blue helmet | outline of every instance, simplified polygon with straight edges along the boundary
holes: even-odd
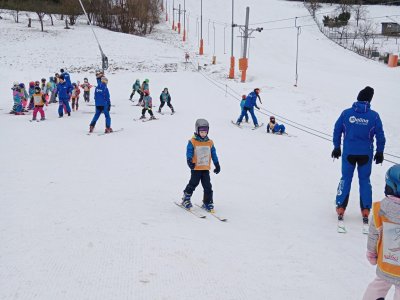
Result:
[[[387,172],[385,178],[386,181],[385,192],[386,195],[393,195],[397,197],[400,197],[400,164],[399,164],[392,166]]]

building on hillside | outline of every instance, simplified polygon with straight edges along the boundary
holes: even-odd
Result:
[[[399,23],[391,22],[382,22],[382,35],[400,35],[400,25]]]

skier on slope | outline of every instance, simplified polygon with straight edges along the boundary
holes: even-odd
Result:
[[[187,209],[192,208],[191,197],[194,191],[200,182],[200,180],[204,190],[203,203],[202,208],[210,212],[214,212],[213,194],[209,171],[211,164],[211,159],[215,165],[214,173],[217,174],[220,172],[220,166],[215,147],[213,141],[208,138],[209,124],[207,120],[203,119],[198,119],[195,124],[195,132],[193,137],[188,143],[186,153],[187,164],[191,170],[191,177],[189,182],[184,191],[184,194],[182,200],[182,206]]]
[[[132,87],[132,92],[129,99],[130,100],[132,101],[132,99],[136,92],[141,96],[142,96],[141,85],[140,86],[140,81],[141,80],[137,79],[136,80]]]
[[[85,102],[89,102],[90,100],[90,90],[92,87],[92,85],[88,82],[88,78],[84,78],[84,83],[79,86],[84,90],[84,100]]]
[[[105,116],[106,126],[105,133],[109,133],[113,132],[111,126],[110,107],[111,109],[110,94],[107,85],[109,80],[104,76],[101,80],[100,84],[96,87],[95,92],[95,99],[96,111],[94,116],[90,124],[90,128],[89,132],[92,133],[95,127],[97,121],[102,112]]]
[[[142,84],[140,89],[142,93],[139,95],[141,95],[139,101],[137,105],[142,105],[142,103],[144,96],[144,91],[146,91],[146,90],[150,92],[149,85],[149,79],[145,79]]]
[[[170,107],[172,114],[175,112],[173,106],[171,104],[171,97],[169,93],[168,88],[164,88],[164,89],[160,95],[160,103],[161,103],[158,110],[158,113],[161,113],[161,110],[163,106],[167,103],[167,106]]]
[[[145,90],[144,93],[144,97],[142,103],[143,107],[142,112],[140,119],[145,119],[145,114],[147,110],[150,115],[150,120],[152,120],[156,119],[152,111],[152,97],[150,96],[150,92],[147,90]]]
[[[331,156],[338,159],[342,154],[340,146],[342,134],[344,135],[343,146],[342,169],[342,176],[338,186],[336,200],[336,209],[339,221],[343,220],[343,216],[347,206],[349,198],[353,174],[357,164],[360,189],[360,207],[364,225],[368,224],[368,218],[372,203],[372,189],[370,181],[370,177],[372,166],[372,159],[379,165],[383,162],[384,158],[383,154],[385,143],[385,137],[381,120],[378,113],[370,109],[370,103],[374,94],[374,89],[368,86],[358,93],[357,102],[353,103],[352,107],[343,111],[334,126],[333,139],[334,149]],[[374,136],[377,138],[377,147],[375,156],[373,156],[373,148]]]
[[[41,116],[41,121],[45,120],[45,113],[43,109],[44,105],[48,106],[47,105],[44,93],[42,92],[40,87],[35,87],[35,93],[32,95],[31,100],[32,100],[34,104],[33,119],[32,117],[33,122],[37,117],[37,113],[39,112]]]
[[[362,300],[369,300],[384,299],[391,286],[394,285],[395,289],[394,299],[400,299],[400,265],[397,259],[400,248],[400,164],[391,167],[386,173],[385,198],[381,201],[373,203],[373,216],[369,231],[366,256],[369,262],[373,265],[377,265],[376,272],[377,277],[369,284]]]
[[[10,114],[21,115],[25,114],[22,111],[22,103],[21,103],[23,95],[23,92],[22,92],[18,82],[14,82],[13,85],[14,86],[10,89],[13,91],[13,106],[11,112],[10,110]]]
[[[240,104],[241,112],[243,111],[246,101],[247,96],[246,95],[242,95],[242,98]],[[247,110],[245,113],[245,122],[247,123],[249,122],[249,118]]]
[[[79,84],[75,83],[73,83],[72,86],[73,88],[71,93],[72,109],[74,112],[75,110],[77,111],[79,107],[79,97],[80,93]]]
[[[277,123],[274,116],[271,116],[270,119],[270,121],[267,126],[267,133],[280,134],[284,134],[285,132],[285,126]]]
[[[255,128],[259,127],[258,121],[254,113],[254,107],[258,109],[260,109],[257,105],[256,100],[257,102],[257,97],[261,103],[261,99],[259,95],[261,89],[257,88],[247,96],[246,101],[242,110],[241,114],[236,123],[239,126],[243,119],[246,115],[248,111],[250,112]]]
[[[63,117],[64,106],[69,117],[71,114],[71,109],[69,103],[69,101],[71,96],[72,86],[68,85],[65,79],[64,75],[60,75],[59,78],[59,83],[57,84],[57,88],[59,99],[59,106],[58,110],[59,118]]]

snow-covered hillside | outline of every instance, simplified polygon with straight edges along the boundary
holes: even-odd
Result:
[[[294,121],[328,134],[341,111],[350,106],[361,89],[368,85],[376,89],[372,105],[382,118],[387,139],[386,152],[400,156],[398,105],[400,68],[392,68],[363,58],[336,45],[321,34],[316,26],[304,26],[300,37],[298,88],[294,87],[296,29],[266,30],[294,25],[292,20],[266,26],[251,42],[248,83],[226,80],[230,53],[228,37],[224,54],[222,25],[216,25],[216,47],[217,65],[210,65],[212,53],[212,28],[208,45],[206,20],[203,28],[206,56],[197,57],[196,18],[200,10],[198,1],[187,1],[186,5],[190,15],[189,41],[185,46],[169,23],[162,22],[148,38],[142,38],[95,28],[111,66],[107,74],[113,106],[111,112],[112,128],[125,130],[106,136],[86,135],[94,109],[80,100],[81,108],[70,117],[58,118],[56,104],[47,106],[45,122],[29,122],[30,116],[15,116],[8,113],[12,106],[12,81],[27,82],[50,77],[62,67],[69,68],[73,82],[87,77],[94,83],[94,69],[100,66],[100,55],[90,29],[83,21],[65,31],[61,20],[52,28],[48,23],[43,34],[35,22],[31,28],[13,22],[11,17],[0,20],[0,110],[0,136],[2,143],[0,186],[0,299],[337,299],[339,293],[343,299],[360,299],[368,283],[374,278],[375,270],[365,259],[366,236],[361,234],[358,187],[355,179],[346,218],[348,233],[340,236],[336,231],[335,194],[340,175],[340,162],[331,160],[332,143],[285,124],[292,138],[268,135],[263,130],[238,129],[230,123],[240,114],[239,100],[230,96],[247,93],[256,87],[261,87],[262,108]],[[190,175],[185,158],[186,145],[194,130],[196,118],[206,118],[210,123],[210,138],[214,140],[221,165],[221,174],[211,174],[216,211],[228,219],[225,224],[213,218],[198,219],[175,206],[172,201],[179,201]],[[132,84],[137,79],[150,78],[150,89],[156,106],[162,88],[168,87],[177,113],[173,116],[155,114],[160,120],[144,123],[132,120],[140,116],[140,109],[128,101]],[[251,4],[251,23],[302,16],[308,13],[301,3],[270,0],[253,0]],[[204,19],[230,23],[230,0],[204,1]],[[381,166],[373,166],[372,182],[374,200],[382,199],[385,173],[391,164],[386,162]],[[246,0],[237,0],[235,18],[239,24],[244,23]],[[193,197],[193,203],[202,203],[202,189],[199,185]],[[104,118],[100,117],[96,130],[99,134],[104,130]],[[192,65],[183,63],[185,51],[190,52]],[[234,56],[239,57],[240,41],[237,37]],[[297,20],[305,25],[313,23],[311,17]],[[266,124],[267,115],[257,114],[260,120]],[[203,66],[202,73],[196,71],[198,65]]]

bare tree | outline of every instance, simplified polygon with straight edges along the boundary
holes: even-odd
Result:
[[[353,6],[354,18],[356,20],[357,28],[359,25],[359,21],[366,18],[367,13],[368,11],[365,6],[364,7],[361,0],[357,5]]]
[[[367,43],[368,43],[374,33],[374,24],[370,21],[368,21],[360,25],[359,30],[359,35],[363,43],[363,51],[365,51]]]

